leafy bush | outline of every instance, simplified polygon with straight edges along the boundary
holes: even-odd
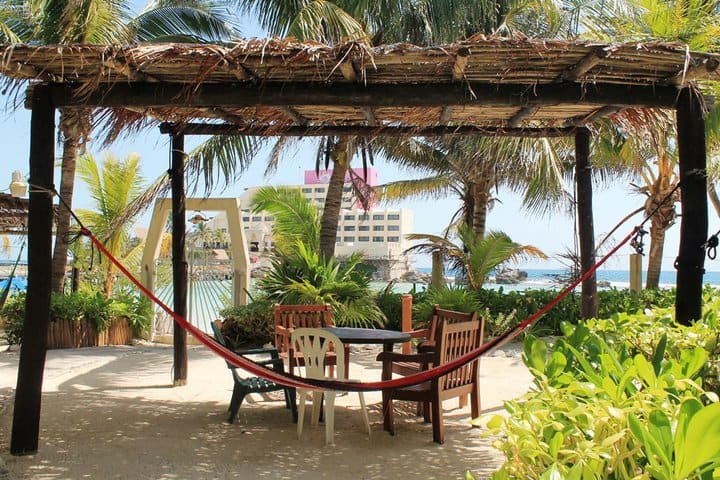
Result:
[[[223,319],[222,332],[229,349],[237,349],[251,347],[258,347],[274,341],[274,324],[273,303],[265,300],[256,300],[246,305],[234,306],[223,309],[219,313]]]
[[[691,327],[677,326],[666,312],[651,314],[618,314],[613,319],[592,321],[574,326],[564,322],[561,326],[564,335],[552,346],[530,335],[525,339],[523,359],[535,377],[535,389],[519,400],[506,402],[507,417],[493,416],[488,423],[490,433],[502,436],[493,444],[505,454],[506,461],[493,479],[526,478],[656,478],[660,479],[711,478],[713,470],[720,467],[720,406],[717,395],[702,388],[718,373],[707,368],[708,360],[717,355],[717,309]]]
[[[25,305],[25,292],[18,292],[7,299],[4,306],[0,311],[0,316],[4,318],[3,334],[3,338],[10,346],[20,344],[22,339],[22,329],[24,321]]]
[[[384,328],[401,332],[402,328],[401,322],[402,318],[402,294],[393,292],[388,288],[378,293],[376,297],[376,304],[387,320]]]
[[[50,313],[50,321],[79,321],[83,319],[89,319],[96,327],[99,332],[107,330],[115,317],[122,316],[127,317],[133,329],[133,334],[138,335],[149,326],[152,314],[152,305],[146,297],[138,295],[122,294],[114,298],[109,299],[98,293],[91,293],[79,291],[68,295],[56,294],[51,294]],[[21,343],[25,309],[25,293],[20,293],[9,298],[1,311],[0,316],[6,317],[5,334],[5,340],[11,345]]]
[[[423,296],[421,302],[413,304],[413,323],[416,328],[422,328],[427,326],[431,315],[433,306],[437,304],[444,309],[453,310],[468,313],[480,310],[480,306],[476,292],[460,287],[455,287],[450,286],[439,289],[429,289]]]

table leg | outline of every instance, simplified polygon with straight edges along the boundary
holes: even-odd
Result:
[[[386,352],[392,352],[393,350],[393,343],[389,342],[385,342],[387,343],[383,343],[383,351]]]
[[[350,375],[349,374],[350,363],[349,358],[350,346],[349,344],[345,344],[343,345],[344,349],[345,371],[346,373],[345,378],[348,379]]]

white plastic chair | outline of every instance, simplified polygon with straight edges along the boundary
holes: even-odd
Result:
[[[306,378],[334,379],[336,378],[325,376],[325,367],[324,362],[326,355],[332,344],[335,351],[343,352],[343,345],[337,336],[322,329],[314,328],[297,328],[291,334],[291,346],[304,356],[305,374]],[[334,444],[334,410],[335,396],[339,391],[297,388],[298,408],[297,435],[299,439],[302,433],[305,410],[305,402],[308,395],[312,394],[313,399],[311,423],[315,426],[319,421],[323,393],[325,396],[325,418],[326,444],[330,445]],[[343,354],[335,356],[337,363],[334,374],[345,381],[353,381],[345,379],[347,368]],[[369,435],[371,430],[363,392],[358,392],[364,422]]]

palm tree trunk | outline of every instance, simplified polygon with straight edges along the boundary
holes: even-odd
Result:
[[[709,198],[715,210],[717,215],[720,216],[720,196],[719,198],[713,181],[708,181],[707,187],[708,193]]]
[[[69,208],[72,208],[76,162],[80,146],[81,139],[84,134],[82,125],[87,123],[88,119],[84,118],[84,112],[62,109],[60,116],[60,130],[63,136],[63,153],[60,186],[59,194]],[[62,293],[63,291],[67,261],[68,244],[65,242],[70,225],[70,212],[65,208],[61,207],[57,209],[56,222],[55,243],[52,263],[51,288],[53,292]]]
[[[343,189],[345,178],[350,162],[350,156],[349,152],[350,142],[347,137],[342,137],[339,141],[335,150],[336,157],[333,163],[333,171],[329,182],[321,220],[320,235],[320,243],[319,247],[321,256],[326,259],[333,258],[336,243],[337,229],[342,202]]]
[[[473,184],[473,209],[472,228],[476,235],[480,238],[484,237],[486,232],[487,214],[488,208],[490,201],[490,183],[485,177],[482,180]]]
[[[648,258],[648,266],[646,284],[646,289],[655,289],[659,288],[659,277],[661,272],[662,260],[664,248],[664,242],[666,229],[656,224],[659,222],[652,221],[650,229],[650,246]]]

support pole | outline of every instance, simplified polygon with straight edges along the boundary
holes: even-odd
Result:
[[[28,225],[28,282],[23,330],[23,340],[20,353],[13,417],[10,450],[13,455],[34,454],[38,449],[43,376],[47,345],[48,327],[50,314],[52,226],[53,220],[52,195],[48,190],[53,188],[55,129],[55,110],[50,97],[49,87],[39,85],[34,88],[32,98],[31,139],[29,164],[30,178]]]
[[[680,178],[681,186],[681,218],[679,251],[676,263],[677,272],[676,289],[676,322],[687,326],[694,320],[701,318],[702,312],[702,289],[705,254],[704,246],[708,235],[708,219],[706,165],[705,125],[700,94],[688,88],[684,88],[679,95],[676,113],[677,121]]]
[[[185,249],[185,233],[186,201],[184,179],[184,134],[176,134],[171,136],[171,185],[172,207],[172,254],[173,276],[174,311],[183,318],[187,318],[188,275],[188,266]],[[187,384],[187,332],[174,321],[173,335],[174,353],[174,369],[173,386],[179,386]]]
[[[638,253],[634,253],[629,255],[629,266],[630,282],[629,288],[633,291],[640,292],[642,289],[642,255]]]
[[[595,252],[592,200],[592,170],[589,162],[590,140],[589,129],[581,128],[576,131],[575,140],[576,160],[575,175],[577,202],[578,231],[579,239],[581,272],[585,274],[596,262]],[[598,314],[597,291],[596,277],[594,273],[582,282],[581,293],[582,302],[581,309],[582,319],[595,318]]]
[[[444,284],[444,268],[442,254],[439,252],[432,252],[432,263],[431,278],[430,287],[434,289],[439,289],[443,288]]]
[[[413,330],[412,323],[412,312],[413,296],[410,294],[403,294],[401,297],[401,332],[410,332]],[[411,354],[411,342],[406,342],[402,344],[402,354]]]

